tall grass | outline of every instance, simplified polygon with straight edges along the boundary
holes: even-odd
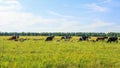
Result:
[[[74,41],[64,41],[56,42],[56,39],[59,39],[59,37],[50,42],[46,42],[43,40],[37,41],[29,40],[22,42],[18,42],[5,40],[9,37],[0,37],[0,68],[119,68],[120,66],[120,45],[119,43],[115,43],[97,42],[90,42],[86,41],[80,42],[76,41],[77,37],[74,37],[72,40]],[[30,37],[31,39],[34,38],[39,38],[37,37]],[[44,38],[46,37],[41,37]]]

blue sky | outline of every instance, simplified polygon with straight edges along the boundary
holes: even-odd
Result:
[[[120,15],[119,10],[120,12],[120,0],[0,0],[0,31],[7,32],[120,32],[120,21],[119,19]]]

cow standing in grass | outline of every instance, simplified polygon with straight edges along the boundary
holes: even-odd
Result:
[[[91,38],[87,36],[83,36],[81,37],[80,37],[78,41],[85,41],[89,39],[87,38]]]
[[[12,36],[12,37],[7,40],[10,40],[18,41],[19,36]]]
[[[54,37],[55,36],[51,36],[47,37],[45,41],[52,41]]]
[[[96,41],[103,41],[109,37],[98,37],[97,36]]]
[[[110,37],[107,41],[107,43],[116,42],[118,42],[118,37]]]
[[[63,36],[62,35],[61,40],[64,39],[71,39],[73,37],[69,36]]]
[[[61,40],[68,41],[73,37],[69,36],[63,36],[62,35]]]

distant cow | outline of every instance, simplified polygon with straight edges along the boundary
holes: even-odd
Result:
[[[15,40],[15,41],[20,37],[18,36],[13,36],[7,40]]]
[[[63,36],[62,35],[61,40],[64,39],[71,39],[73,37],[69,36]]]
[[[84,39],[80,38],[79,39],[78,41],[82,41]]]
[[[51,36],[47,37],[45,41],[52,41],[54,37],[55,36]]]
[[[118,42],[118,37],[110,37],[107,41],[107,43],[116,42]]]
[[[69,36],[63,36],[62,35],[61,40],[68,41],[73,37]]]
[[[89,39],[87,38],[91,38],[87,36],[83,36],[79,38],[79,41],[84,41]]]
[[[98,37],[97,36],[96,41],[103,41],[109,37]]]

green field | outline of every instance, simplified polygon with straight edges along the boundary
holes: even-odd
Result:
[[[63,40],[58,42],[55,40],[59,40],[61,38],[59,37],[55,37],[55,39],[53,41],[47,42],[44,41],[46,37],[34,36],[36,37],[26,37],[31,39],[23,42],[17,41],[10,41],[5,39],[10,38],[6,36],[2,37],[1,35],[0,40],[0,68],[120,68],[120,43],[108,43],[100,41],[98,42],[83,41],[79,42],[77,41],[78,39],[78,37],[74,37],[69,41],[63,41]],[[33,40],[33,38],[43,38],[43,40],[36,40],[38,41]]]

